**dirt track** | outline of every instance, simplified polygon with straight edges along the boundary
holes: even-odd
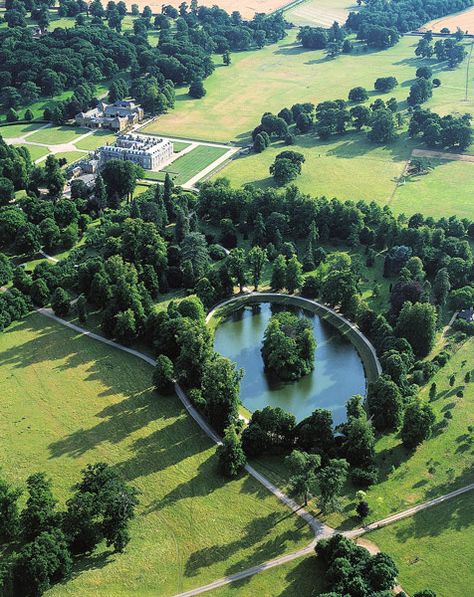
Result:
[[[418,149],[414,149],[412,153],[412,157],[421,157],[438,159],[455,161],[474,162],[474,155],[470,154],[458,154],[446,152],[442,152],[427,150]]]

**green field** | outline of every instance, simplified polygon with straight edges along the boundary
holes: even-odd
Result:
[[[116,135],[110,131],[106,130],[101,130],[99,129],[92,134],[86,137],[75,144],[78,149],[90,151],[94,150],[103,145],[112,144],[116,141]]]
[[[285,564],[260,573],[244,580],[233,583],[209,593],[210,597],[253,597],[257,596],[266,597],[313,597],[323,591],[323,571],[315,556],[306,556]]]
[[[145,170],[145,173],[144,178],[148,180],[155,181],[163,182],[165,178],[166,174],[164,172],[160,172]]]
[[[302,167],[302,174],[293,182],[304,192],[316,196],[336,197],[342,200],[348,199],[355,200],[364,199],[368,201],[374,200],[383,204],[389,201],[396,188],[396,181],[403,171],[415,144],[405,134],[401,135],[398,141],[387,147],[380,147],[369,142],[364,132],[354,133],[338,136],[326,142],[321,142],[312,134],[297,136],[297,144],[290,149],[303,153],[306,159]],[[275,187],[274,179],[268,171],[277,154],[288,148],[282,143],[276,143],[260,154],[251,154],[234,159],[229,165],[215,176],[228,178],[233,186],[240,186],[247,183],[252,183],[261,188]]]
[[[309,543],[311,531],[248,475],[231,482],[225,482],[216,469],[215,448],[187,414],[176,397],[158,396],[151,388],[151,368],[137,359],[81,336],[39,315],[33,315],[0,334],[0,351],[2,355],[0,442],[0,464],[3,474],[9,481],[22,484],[30,473],[42,469],[52,477],[56,493],[63,504],[71,487],[79,478],[80,469],[88,463],[105,461],[113,465],[122,476],[141,491],[139,511],[131,526],[132,539],[124,555],[110,554],[105,547],[98,554],[84,560],[68,583],[51,589],[50,595],[98,596],[170,595],[208,582]]]
[[[68,165],[80,159],[85,157],[87,154],[83,151],[70,151],[68,152],[60,152],[55,154],[55,157],[59,159],[64,158],[67,160],[66,165]]]
[[[76,138],[89,132],[89,129],[85,128],[70,126],[58,126],[56,127],[51,127],[42,129],[36,132],[28,138],[29,141],[37,143],[41,143],[49,145],[55,145],[60,144],[73,143]]]
[[[410,594],[428,588],[434,590],[439,597],[465,597],[472,594],[474,583],[474,522],[473,493],[467,493],[444,504],[430,508],[392,526],[374,532],[364,537],[376,543],[380,549],[390,554],[395,560],[400,571],[399,580],[403,588]]]
[[[474,179],[474,163],[470,162],[438,160],[429,160],[435,168],[427,174],[422,176],[409,177],[402,185],[398,187],[390,206],[395,213],[404,213],[409,214],[420,212],[427,216],[439,217],[454,214],[461,218],[474,218],[474,203],[473,199]]]
[[[17,147],[22,146],[26,147],[28,150],[30,154],[32,160],[35,161],[40,159],[48,155],[49,154],[49,150],[45,147],[38,146],[24,143],[25,144],[16,145]]]
[[[8,139],[17,137],[21,137],[25,134],[31,133],[44,125],[44,123],[40,123],[28,122],[30,123],[13,124],[5,125],[0,128],[0,134],[4,139]]]
[[[180,152],[186,148],[189,147],[190,143],[177,141],[174,141],[173,144],[173,148],[175,153],[179,153]]]
[[[436,415],[436,423],[433,436],[412,453],[403,448],[399,434],[381,435],[376,444],[377,465],[380,471],[380,482],[367,491],[367,500],[371,509],[368,521],[379,520],[392,513],[400,511],[468,484],[474,482],[473,450],[470,441],[472,434],[468,428],[474,425],[474,382],[467,384],[463,382],[465,373],[473,369],[474,339],[472,338],[463,343],[448,362],[434,377],[438,390],[436,399],[431,403]],[[341,501],[341,509],[328,517],[329,524],[335,527],[348,528],[360,525],[360,520],[354,516],[356,490],[348,484],[344,497]],[[281,487],[285,486],[290,472],[286,470],[281,457],[263,457],[256,463],[260,470]],[[447,427],[442,428],[443,415],[449,411],[452,415]],[[451,373],[456,373],[456,381],[453,388],[448,385]],[[459,398],[455,395],[462,388],[465,397]],[[420,393],[427,400],[428,386]],[[320,513],[315,505],[315,512]]]
[[[417,67],[423,64],[430,64],[443,83],[426,105],[443,113],[454,111],[474,111],[474,97],[464,102],[467,61],[459,68],[452,70],[442,70],[434,61],[417,59],[413,53],[418,39],[406,36],[394,47],[384,51],[365,51],[359,46],[353,54],[339,56],[334,60],[327,59],[323,51],[306,50],[295,44],[296,29],[280,42],[258,51],[233,53],[230,67],[218,66],[215,71],[205,82],[207,93],[201,100],[193,100],[187,94],[187,89],[177,89],[175,109],[168,114],[161,116],[142,131],[146,132],[191,138],[227,141],[234,139],[247,140],[249,132],[258,124],[264,111],[278,112],[282,108],[298,102],[310,101],[314,103],[337,98],[346,98],[350,88],[360,85],[372,90],[376,77],[392,75],[396,76],[400,84],[396,89],[385,97],[395,96],[400,100],[405,100]]]
[[[186,182],[227,152],[228,148],[200,145],[193,150],[178,158],[163,170],[169,172],[172,177],[175,184],[182,184]]]

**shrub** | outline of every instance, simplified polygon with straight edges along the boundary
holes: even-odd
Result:
[[[172,392],[174,383],[174,367],[172,362],[166,355],[160,354],[157,359],[155,368],[153,374],[153,382],[158,392],[168,393]]]
[[[378,473],[377,468],[375,466],[367,468],[355,468],[351,469],[350,474],[350,478],[353,484],[357,487],[363,487],[365,488],[378,482]]]

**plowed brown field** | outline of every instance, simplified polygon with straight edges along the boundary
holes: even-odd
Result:
[[[290,3],[290,0],[199,0],[199,5],[210,6],[216,5],[230,13],[234,11],[238,10],[244,18],[252,18],[256,13],[263,12],[267,13],[272,12]],[[154,13],[160,13],[163,5],[169,4],[178,8],[183,0],[169,0],[165,1],[155,0],[125,0],[129,8],[133,4],[137,4],[141,9],[148,4]]]

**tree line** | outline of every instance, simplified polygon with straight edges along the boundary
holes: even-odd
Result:
[[[179,13],[172,6],[165,7],[152,23],[151,8],[145,7],[141,16],[135,19],[132,31],[121,32],[121,21],[126,13],[124,2],[109,2],[104,9],[100,0],[94,0],[89,7],[84,1],[69,0],[60,4],[60,11],[67,16],[76,16],[76,26],[68,29],[57,28],[37,38],[27,26],[25,19],[10,19],[7,13],[26,13],[27,9],[37,19],[36,9],[48,13],[48,4],[35,5],[17,1],[6,11],[9,28],[0,31],[0,78],[1,86],[0,103],[5,111],[27,105],[42,97],[53,97],[70,90],[74,91],[73,103],[59,104],[65,114],[61,120],[70,118],[72,113],[95,105],[97,100],[92,97],[79,97],[78,88],[116,77],[121,73],[130,73],[131,84],[118,93],[115,87],[112,96],[119,100],[131,90],[149,113],[159,114],[173,107],[174,97],[173,86],[203,80],[213,72],[215,66],[211,57],[215,52],[227,55],[228,64],[230,50],[259,49],[284,37],[286,24],[281,14],[269,15],[258,14],[250,21],[243,20],[237,11],[230,15],[216,7],[210,8],[193,6],[189,11],[183,2]],[[147,37],[151,29],[159,29],[158,45],[152,48]],[[54,105],[49,109],[54,112],[58,107]],[[62,122],[57,114],[54,121]]]
[[[388,3],[383,0],[375,0],[363,4],[357,12],[350,12],[346,22],[346,27],[356,33],[358,38],[365,41],[369,46],[382,49],[395,45],[400,40],[400,35],[416,29],[431,20],[445,16],[449,14],[461,11],[471,6],[470,0],[435,0],[429,4],[421,3],[417,0],[400,0]]]

